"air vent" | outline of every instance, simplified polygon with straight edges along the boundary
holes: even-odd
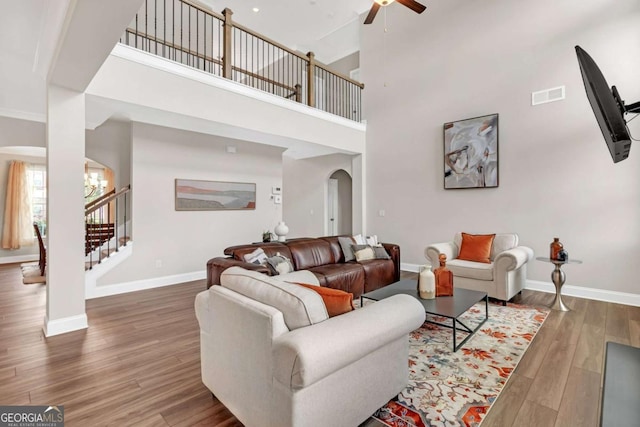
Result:
[[[565,99],[565,86],[561,86],[534,92],[533,91],[531,97],[533,106],[537,105],[551,102],[558,101]]]

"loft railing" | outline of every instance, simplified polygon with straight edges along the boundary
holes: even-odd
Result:
[[[116,252],[130,240],[127,230],[127,223],[128,205],[130,205],[130,195],[131,189],[129,185],[116,192],[115,189],[90,202],[85,205],[85,254],[89,256],[88,268],[92,269],[95,263],[100,263],[113,252]]]
[[[201,70],[298,102],[356,121],[362,121],[361,92],[365,85],[333,71],[316,61],[311,51],[306,56],[232,21],[233,12],[227,8],[220,14],[204,9],[185,0],[146,0],[119,42]]]

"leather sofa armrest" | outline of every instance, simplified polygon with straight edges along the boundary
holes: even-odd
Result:
[[[496,272],[516,270],[533,258],[534,254],[533,250],[531,248],[523,246],[519,246],[499,253],[494,260],[494,268]]]
[[[270,271],[266,266],[249,263],[232,258],[220,257],[210,259],[207,263],[207,289],[214,285],[220,285],[220,274],[228,268],[235,266],[241,267],[247,270],[251,270],[270,275]]]
[[[298,329],[280,336],[274,342],[273,350],[274,376],[276,380],[286,387],[293,389],[303,388],[323,379],[376,350],[408,334],[422,325],[425,318],[424,306],[413,297],[406,295],[395,295],[351,312],[331,318],[320,323]]]
[[[395,281],[399,281],[400,279],[401,266],[400,253],[400,248],[397,244],[387,243],[381,243],[382,245],[390,256],[394,264],[394,275]]]
[[[439,267],[439,254],[445,254],[447,258],[447,261],[457,258],[459,249],[455,243],[452,241],[448,242],[438,243],[432,244],[427,247],[424,254],[426,259],[430,262],[433,268]]]

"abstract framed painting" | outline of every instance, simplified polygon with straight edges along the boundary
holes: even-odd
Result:
[[[444,189],[491,188],[498,187],[499,182],[498,141],[498,114],[492,114],[484,116],[477,117],[444,124]]]
[[[175,179],[175,210],[180,211],[219,210],[253,210],[256,206],[256,183],[246,183],[179,179]]]

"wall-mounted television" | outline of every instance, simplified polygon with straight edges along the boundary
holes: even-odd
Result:
[[[628,113],[640,113],[640,102],[628,105],[622,100],[615,86],[609,87],[605,78],[595,62],[580,46],[575,46],[576,52],[587,96],[603,135],[614,163],[624,160],[630,155],[631,138],[624,115]]]

